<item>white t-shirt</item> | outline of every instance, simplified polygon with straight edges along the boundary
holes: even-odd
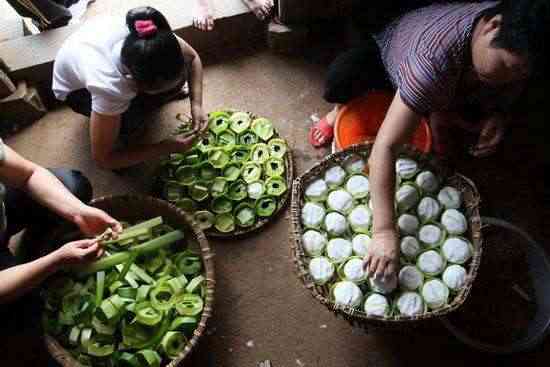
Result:
[[[53,84],[52,89],[57,99],[64,100],[70,92],[80,89],[87,89],[92,97],[92,110],[98,113],[109,115],[117,115],[127,111],[131,101],[137,95],[137,89],[134,81],[127,77],[129,73],[126,67],[122,64],[120,55],[124,40],[129,33],[124,18],[104,17],[95,19],[84,25],[68,38],[62,46],[57,55],[54,64]]]

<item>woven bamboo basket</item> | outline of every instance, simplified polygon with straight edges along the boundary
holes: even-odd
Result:
[[[288,189],[280,198],[278,207],[271,217],[259,219],[253,226],[245,228],[237,227],[234,231],[227,233],[223,233],[218,231],[213,227],[204,231],[207,236],[215,238],[233,238],[243,236],[259,230],[277,217],[283,210],[289,202],[291,195],[291,187],[294,176],[294,165],[292,152],[290,147],[287,144],[287,152],[284,159],[285,165],[285,178]],[[153,186],[153,195],[163,199],[163,183],[160,177],[160,169],[156,175],[156,179]],[[274,136],[284,139],[275,128],[274,131]],[[259,117],[248,111],[252,119]],[[236,112],[236,109],[228,109],[227,112]]]
[[[358,145],[354,145],[345,150],[330,155],[294,180],[292,190],[291,213],[291,247],[298,274],[304,285],[316,299],[337,315],[342,317],[353,325],[367,329],[372,327],[381,328],[388,330],[395,329],[399,330],[421,325],[423,321],[433,320],[454,311],[462,305],[468,296],[477,274],[481,259],[482,251],[482,245],[481,222],[479,214],[479,205],[480,199],[477,189],[472,181],[459,174],[453,174],[437,160],[434,156],[423,153],[411,146],[403,146],[400,153],[417,161],[422,167],[427,168],[444,178],[444,182],[456,188],[463,193],[464,205],[464,212],[469,224],[468,232],[465,236],[473,243],[474,253],[469,263],[466,284],[455,297],[451,303],[439,309],[415,316],[396,315],[385,318],[365,314],[363,310],[334,304],[330,298],[330,291],[328,285],[320,286],[315,284],[308,271],[308,264],[309,260],[303,249],[302,236],[301,209],[304,204],[304,191],[308,184],[323,174],[325,170],[335,164],[342,164],[349,156],[360,155],[366,160],[370,154],[372,143]]]
[[[189,355],[205,332],[207,321],[212,315],[215,285],[214,254],[204,234],[189,215],[167,202],[155,198],[143,196],[109,196],[96,199],[90,204],[105,211],[118,220],[132,222],[140,221],[158,216],[162,216],[166,223],[185,232],[185,241],[189,247],[200,251],[206,275],[206,295],[201,319],[193,335],[180,355],[169,363],[166,367],[176,367]],[[44,338],[47,348],[50,353],[59,364],[64,367],[83,367],[54,337],[45,334]],[[56,230],[52,236],[53,240],[64,231],[67,227]]]

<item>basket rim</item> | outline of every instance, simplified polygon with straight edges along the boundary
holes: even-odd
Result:
[[[373,142],[350,146],[344,150],[329,155],[311,167],[293,181],[290,219],[291,221],[290,246],[297,273],[302,282],[304,287],[310,291],[313,297],[337,315],[342,316],[354,324],[365,326],[409,325],[413,322],[421,320],[428,320],[444,316],[460,307],[464,302],[469,294],[477,274],[481,259],[482,249],[481,221],[479,213],[479,194],[475,185],[470,179],[458,173],[452,172],[437,159],[433,154],[425,153],[410,145],[402,145],[398,155],[404,155],[414,158],[425,167],[429,168],[445,178],[444,182],[455,181],[461,184],[461,189],[470,193],[472,197],[465,204],[469,228],[468,238],[474,247],[474,253],[469,263],[468,275],[466,283],[451,303],[439,309],[430,311],[417,316],[407,316],[397,315],[387,318],[375,316],[369,316],[360,309],[337,305],[332,302],[326,286],[320,286],[315,284],[309,274],[307,263],[308,257],[303,250],[302,237],[303,229],[300,216],[303,199],[304,185],[316,178],[328,167],[358,153],[369,155],[373,145]]]
[[[127,194],[129,195],[108,195],[99,197],[92,200],[89,205],[96,207],[101,203],[121,201],[148,202],[153,203],[159,207],[172,211],[183,219],[186,224],[181,227],[188,227],[193,233],[195,242],[199,245],[201,252],[201,256],[206,274],[206,294],[204,302],[204,308],[199,321],[197,327],[193,332],[193,337],[189,339],[183,351],[166,366],[169,367],[175,367],[189,355],[198,343],[201,337],[205,333],[208,320],[212,315],[215,291],[215,279],[214,254],[206,237],[198,225],[189,214],[172,204],[166,201],[151,196]],[[44,341],[49,352],[55,360],[64,367],[81,367],[82,365],[52,336],[48,334],[44,334]]]

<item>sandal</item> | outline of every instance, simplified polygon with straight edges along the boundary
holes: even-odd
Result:
[[[329,125],[326,117],[324,117],[311,127],[308,135],[310,144],[315,147],[320,147],[327,144],[331,142],[334,134],[333,127]],[[315,132],[319,131],[321,134],[320,136],[316,136]]]

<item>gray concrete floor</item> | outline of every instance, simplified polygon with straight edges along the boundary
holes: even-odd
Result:
[[[209,331],[185,366],[253,367],[261,360],[270,359],[274,367],[304,367],[413,366],[516,365],[547,366],[549,341],[536,350],[516,357],[498,358],[484,355],[463,347],[438,324],[418,332],[404,333],[389,336],[377,331],[366,334],[337,318],[310,296],[296,276],[289,245],[289,221],[287,212],[262,231],[249,237],[232,241],[212,241],[216,254],[217,287],[214,317],[210,320]],[[326,152],[313,150],[306,141],[310,115],[316,113],[322,116],[331,107],[322,100],[323,81],[326,65],[310,62],[303,58],[279,57],[264,51],[229,59],[206,68],[204,101],[206,110],[229,107],[247,110],[272,119],[293,150],[298,175],[319,160]],[[544,216],[549,212],[540,198],[544,195],[543,142],[532,137],[540,136],[537,131],[518,128],[500,156],[478,161],[466,160],[460,163],[459,169],[475,181],[483,197],[485,213],[501,215],[524,227],[540,240],[547,232]],[[96,196],[129,193],[148,193],[151,181],[152,164],[136,167],[121,175],[98,169],[90,159],[87,120],[61,107],[6,142],[27,158],[47,167],[62,166],[77,168],[85,172],[94,184]],[[152,128],[147,138],[154,140],[167,135],[175,124],[175,113],[189,110],[187,100],[171,103],[152,116]],[[41,359],[17,353],[10,366],[38,366]]]

